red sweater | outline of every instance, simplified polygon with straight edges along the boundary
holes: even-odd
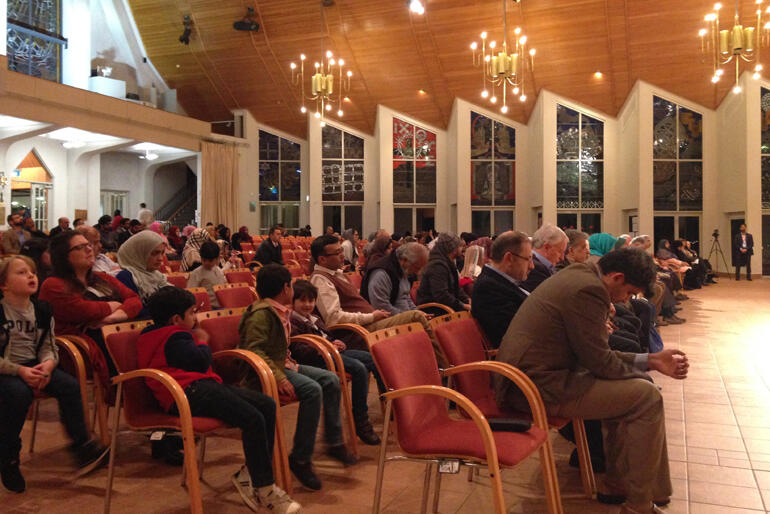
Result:
[[[56,277],[49,277],[43,283],[40,290],[39,298],[48,302],[53,306],[56,334],[81,335],[85,327],[99,321],[113,312],[107,302],[84,299],[81,293],[73,291],[70,285],[66,280]],[[135,318],[142,309],[142,304],[138,295],[115,278],[107,274],[99,272],[98,276],[109,283],[119,294],[122,300],[121,309],[126,312],[129,319]]]

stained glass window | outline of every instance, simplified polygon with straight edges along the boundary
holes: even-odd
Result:
[[[261,205],[261,229],[266,230],[276,223],[282,223],[285,229],[294,230],[299,228],[299,212],[301,173],[301,146],[297,143],[260,129],[258,146],[259,152],[259,161],[258,165],[259,175],[259,199],[261,203],[272,203],[272,205]]]
[[[470,132],[471,150],[471,204],[474,208],[472,215],[472,231],[480,235],[498,234],[512,226],[513,214],[512,206],[515,206],[515,128],[475,112],[471,112]],[[480,210],[475,208],[488,205],[489,209]],[[508,207],[502,210],[494,208]]]
[[[603,209],[603,133],[604,125],[602,121],[557,103],[557,128],[556,132],[557,156],[557,209]]]
[[[761,88],[761,115],[760,119],[761,125],[761,150],[762,158],[761,173],[762,179],[761,183],[762,209],[770,209],[770,89],[765,88]]]
[[[362,205],[364,200],[364,139],[327,124],[322,129],[322,200],[324,204],[324,226],[331,226],[340,233],[349,228],[354,228],[361,232]],[[356,202],[353,206],[346,205],[344,209],[341,202]]]
[[[9,70],[15,71],[57,82],[61,80],[61,66],[62,46],[67,42],[61,35],[61,0],[7,0],[7,53]]]
[[[702,211],[703,192],[703,149],[703,120],[701,114],[659,97],[653,97],[653,210],[664,211]]]
[[[394,226],[396,233],[403,234],[405,230],[413,231],[426,230],[423,226],[433,226],[435,208],[429,207],[419,207],[415,204],[436,204],[437,134],[431,131],[394,117],[393,122],[393,202],[400,205],[394,209]],[[412,207],[407,207],[403,204],[412,204]]]

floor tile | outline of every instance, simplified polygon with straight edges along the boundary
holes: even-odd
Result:
[[[763,503],[758,489],[754,488],[741,487],[705,482],[697,482],[690,479],[689,484],[690,501],[697,503],[704,503],[732,507],[736,507],[759,510],[763,510]]]
[[[688,471],[688,479],[694,481],[699,481],[738,486],[745,487],[756,487],[756,482],[752,470],[748,469],[734,468],[693,463],[688,463],[687,467]]]

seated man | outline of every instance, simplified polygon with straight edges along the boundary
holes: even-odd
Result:
[[[587,261],[590,254],[590,245],[588,240],[589,236],[587,233],[578,230],[568,229],[565,233],[568,239],[566,251],[563,259],[556,265],[555,270],[557,272],[576,262],[582,263]]]
[[[524,289],[530,292],[534,291],[539,285],[555,273],[555,266],[563,259],[568,242],[568,238],[564,232],[556,226],[549,224],[543,224],[533,235],[532,240],[534,263],[534,268],[529,274],[527,278],[521,285]]]
[[[171,375],[184,390],[193,416],[214,418],[241,429],[245,466],[231,478],[245,503],[256,512],[261,506],[278,513],[297,513],[302,507],[274,484],[272,464],[275,426],[275,403],[269,396],[243,388],[223,384],[221,379],[212,369],[212,354],[207,344],[208,334],[196,328],[196,299],[192,293],[172,286],[167,286],[154,293],[147,301],[154,324],[144,329],[137,343],[137,361],[140,368],[157,368]],[[167,389],[157,381],[145,380],[162,409],[178,416],[177,407]]]
[[[362,281],[361,294],[375,309],[385,310],[392,315],[417,309],[411,298],[411,285],[408,278],[411,275],[418,275],[428,262],[428,249],[420,243],[413,242],[404,244],[369,267]]]
[[[384,310],[376,310],[358,292],[341,270],[344,260],[340,242],[336,236],[323,235],[315,239],[311,245],[311,254],[315,265],[309,281],[318,289],[318,298],[317,307],[326,325],[330,327],[339,323],[353,323],[361,325],[371,332],[390,327],[416,322],[421,324],[431,339],[439,367],[443,368],[447,366],[448,362],[441,349],[425,314],[419,311],[411,310],[391,316],[389,312]]]
[[[255,260],[260,262],[263,266],[271,263],[284,264],[282,257],[282,248],[280,241],[282,234],[282,229],[278,226],[272,226],[269,231],[269,237],[260,244],[256,252]]]
[[[632,295],[649,289],[655,278],[655,269],[651,256],[636,248],[624,248],[605,254],[596,265],[574,264],[537,288],[519,310],[503,338],[497,360],[517,367],[532,379],[542,396],[548,415],[568,418],[601,419],[605,428],[606,476],[603,493],[625,502],[622,512],[626,514],[661,512],[653,503],[660,505],[668,504],[672,491],[667,453],[663,401],[661,394],[645,372],[655,370],[677,379],[685,379],[689,365],[683,351],[667,350],[653,354],[632,354],[609,349],[606,324],[611,302],[623,302]],[[501,409],[528,410],[524,396],[511,382],[495,376],[496,399]]]
[[[348,349],[344,342],[331,336],[322,320],[312,313],[316,310],[317,290],[308,280],[297,280],[293,285],[294,293],[291,317],[292,336],[306,334],[317,335],[331,342],[339,351],[345,370],[350,376],[352,392],[352,408],[356,433],[365,444],[378,445],[381,441],[374,431],[369,419],[368,408],[369,372],[373,373],[380,384],[380,379],[372,357],[369,351]],[[290,345],[291,355],[298,363],[325,369],[325,363],[321,355],[307,344],[293,341]]]
[[[532,245],[527,234],[515,231],[508,231],[498,236],[492,245],[490,253],[491,262],[485,265],[474,285],[471,305],[473,317],[478,321],[492,348],[498,348],[502,339],[511,321],[519,308],[529,295],[520,285],[533,267]]]
[[[247,308],[239,325],[240,348],[256,353],[269,365],[274,375],[280,396],[300,401],[293,448],[289,458],[290,469],[304,486],[312,490],[321,490],[321,482],[314,473],[311,461],[322,407],[324,412],[324,433],[330,456],[346,465],[356,464],[356,458],[348,452],[344,444],[340,418],[340,384],[336,373],[322,369],[299,364],[292,359],[288,351],[291,328],[290,318],[293,293],[291,273],[286,268],[276,264],[269,264],[261,268],[257,276],[257,291],[261,299]],[[259,388],[258,382],[253,374],[248,374],[247,385],[252,388]]]

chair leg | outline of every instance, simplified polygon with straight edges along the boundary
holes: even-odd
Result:
[[[95,408],[97,412],[98,420],[100,431],[100,440],[103,445],[107,445],[109,440],[108,413],[108,408],[106,402],[105,392],[100,384],[95,383],[94,391],[95,395]]]
[[[438,510],[440,491],[442,475],[438,464],[436,467],[436,473],[434,491],[433,499],[432,512],[434,514],[438,513]]]
[[[384,414],[383,436],[381,440],[376,479],[374,500],[372,514],[379,514],[381,499],[382,487],[388,440],[390,420],[392,405],[390,401],[386,401],[385,405]]]
[[[546,498],[549,514],[563,514],[563,508],[561,500],[560,489],[550,439],[547,438],[543,445],[541,446],[539,451]]]
[[[421,514],[427,514],[427,508],[428,500],[430,485],[432,470],[433,463],[429,461],[426,465],[424,479],[421,503]]]
[[[467,480],[468,482],[472,482],[474,477],[474,469],[473,467],[469,467],[468,470]]]
[[[199,479],[202,479],[204,460],[206,448],[206,442],[207,440],[205,435],[201,435],[199,455],[198,462],[198,470],[199,474],[198,475]]]
[[[288,494],[292,494],[293,490],[292,478],[288,460],[288,448],[281,415],[281,407],[276,404],[276,421],[274,451],[274,459],[277,459],[278,465],[278,472],[275,477],[277,481],[280,476],[281,486]]]
[[[113,427],[111,436],[107,483],[106,488],[105,495],[104,514],[109,514],[110,510],[111,495],[114,476],[114,471],[117,448],[117,436],[119,428],[121,410],[122,390],[123,385],[120,383],[117,390],[116,403],[114,413]]]
[[[572,421],[579,460],[581,477],[585,494],[589,499],[593,497],[597,490],[596,485],[595,476],[593,472],[592,465],[585,427],[583,420],[575,417]]]
[[[187,479],[187,488],[190,501],[190,509],[192,513],[199,514],[203,513],[198,466],[194,431],[192,429],[192,425],[188,419],[182,422],[183,451],[185,456],[184,461],[184,474]]]
[[[36,431],[39,413],[40,400],[34,400],[32,407],[32,431],[30,439],[30,445],[29,452],[30,454],[34,452],[34,448],[36,437]]]
[[[349,446],[351,451],[357,459],[359,457],[358,444],[354,418],[353,420],[351,393],[346,378],[344,378],[345,373],[342,372],[343,377],[340,377],[341,382],[342,402],[342,407],[344,411],[344,418],[346,421],[347,430],[349,435]]]
[[[487,463],[488,470],[495,514],[505,514],[506,510],[504,497],[503,493],[501,476],[499,464],[496,460],[494,461],[488,460]]]

